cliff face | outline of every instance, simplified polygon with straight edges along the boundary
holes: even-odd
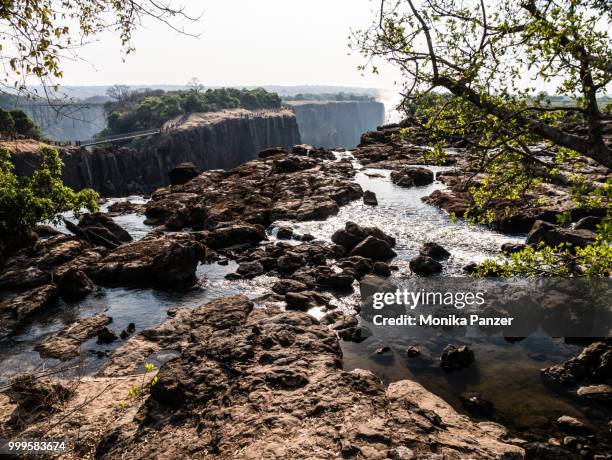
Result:
[[[65,148],[61,153],[65,164],[63,177],[66,184],[76,189],[91,187],[105,196],[121,196],[150,193],[157,188],[168,184],[168,172],[179,163],[191,162],[201,170],[216,169],[229,169],[257,157],[258,151],[271,147],[290,147],[301,142],[295,116],[289,111],[277,111],[247,118],[239,113],[208,114],[202,117],[195,114],[181,124],[178,130],[149,138],[140,150],[122,149],[98,149],[91,152],[85,149]],[[17,173],[30,175],[37,160],[38,146],[26,148],[12,148]]]
[[[373,130],[384,123],[385,109],[382,103],[374,101],[295,101],[287,103],[293,107],[303,142],[318,147],[332,148],[337,147],[352,148],[359,144],[361,133]]]

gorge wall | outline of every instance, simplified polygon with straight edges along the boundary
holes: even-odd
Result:
[[[377,126],[384,124],[385,112],[384,106],[381,102],[373,101],[291,101],[286,103],[293,108],[300,131],[302,142],[318,147],[332,148],[336,147],[353,148],[359,144],[361,134],[367,131],[375,130]]]
[[[193,114],[174,131],[148,138],[138,150],[123,148],[97,149],[91,152],[83,148],[67,148],[62,150],[61,155],[65,164],[63,176],[64,182],[77,190],[88,187],[95,189],[104,196],[114,197],[150,193],[157,188],[168,184],[168,172],[179,163],[192,162],[199,170],[220,169],[230,169],[256,157],[259,151],[271,147],[290,147],[301,142],[295,117],[291,111],[280,110],[247,116],[245,111],[239,111],[205,114]],[[14,152],[13,159],[18,174],[30,175],[38,160],[38,150],[42,144],[31,142],[23,145],[6,144]]]

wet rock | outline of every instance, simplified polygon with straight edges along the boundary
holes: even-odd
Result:
[[[287,292],[285,295],[285,301],[287,305],[287,309],[291,310],[306,311],[316,306],[317,303],[316,299],[317,297],[315,293],[311,291],[303,291],[299,292]]]
[[[420,255],[429,257],[435,260],[442,260],[447,258],[451,255],[447,250],[440,245],[434,242],[425,242],[421,247],[419,251]]]
[[[360,256],[374,260],[379,260],[379,261],[391,259],[397,255],[391,248],[390,244],[386,240],[380,239],[374,236],[370,235],[358,244],[350,251],[349,256]]]
[[[565,243],[571,247],[583,247],[595,241],[595,234],[588,230],[569,230],[547,222],[541,221],[536,221],[528,234],[526,243],[530,245],[537,245],[543,242],[546,246],[555,247]]]
[[[571,433],[588,433],[593,430],[583,422],[574,417],[565,415],[558,418],[556,422],[558,427],[563,431]]]
[[[331,271],[325,272],[320,272],[317,276],[316,281],[318,285],[334,289],[346,289],[351,287],[355,279],[353,275],[345,271],[341,273],[337,273],[330,270]]]
[[[105,247],[109,249],[113,249],[124,243],[132,241],[132,238],[127,231],[122,228],[117,224],[108,215],[98,212],[92,214],[86,213],[82,216],[77,226],[65,220],[67,228],[78,237],[85,239],[93,244]]]
[[[43,237],[43,238],[61,235],[62,233],[53,227],[49,225],[36,225],[35,230],[37,236],[38,234],[38,237]]]
[[[155,285],[171,287],[183,287],[193,285],[196,280],[195,274],[198,263],[206,259],[205,247],[191,235],[182,233],[176,233],[171,235],[153,236],[121,246],[92,266],[88,268],[88,274],[98,284],[115,286],[144,285]]]
[[[68,301],[82,299],[95,290],[94,284],[84,272],[76,267],[71,267],[64,271],[57,281],[60,296]]]
[[[462,404],[470,413],[483,417],[491,417],[494,411],[493,403],[483,398],[481,394],[476,392],[468,392],[458,396]]]
[[[464,216],[466,212],[470,209],[471,204],[467,196],[450,191],[434,190],[429,196],[421,198],[423,202],[432,205],[436,206],[456,216]]]
[[[224,248],[232,246],[244,244],[255,245],[267,238],[263,227],[259,225],[239,224],[235,224],[215,229],[206,237],[206,244],[214,249]]]
[[[561,364],[555,365],[541,370],[541,376],[547,381],[569,386],[585,381],[599,383],[612,376],[612,345],[601,342],[595,342],[587,347],[576,357],[570,359]]]
[[[355,223],[350,221],[345,223],[345,228],[337,231],[333,234],[331,238],[334,243],[343,247],[349,252],[369,236],[372,236],[378,239],[384,240],[390,247],[394,247],[396,243],[395,239],[381,230],[375,227],[362,227]]]
[[[115,216],[129,214],[143,214],[145,210],[145,205],[141,204],[137,204],[129,201],[116,201],[107,208],[109,216]]]
[[[380,261],[378,261],[373,264],[372,269],[373,273],[378,276],[387,277],[391,276],[391,271],[388,264]]]
[[[577,221],[573,228],[575,230],[586,230],[596,232],[598,226],[601,222],[603,218],[596,216],[587,216]]]
[[[376,206],[378,205],[378,201],[375,193],[371,191],[367,190],[365,190],[363,196],[363,200],[364,204],[372,206]]]
[[[554,446],[544,443],[531,442],[523,445],[526,454],[525,459],[526,460],[577,460],[578,457],[574,454],[557,446]]]
[[[338,335],[342,340],[347,341],[358,343],[363,341],[372,336],[372,332],[367,328],[363,326],[358,326],[339,330]]]
[[[291,239],[294,235],[293,229],[289,227],[280,227],[278,230],[277,234],[277,238],[280,239]]]
[[[58,298],[58,288],[54,285],[44,285],[33,289],[23,293],[19,293],[11,295],[0,303],[0,338],[7,336],[26,323],[34,315],[53,303]]]
[[[104,327],[98,334],[97,339],[97,343],[100,344],[109,344],[117,340],[118,338],[117,334],[106,327]]]
[[[186,162],[184,163],[180,163],[170,170],[168,174],[171,185],[181,185],[185,184],[200,174],[200,171],[196,168],[194,164],[190,162]]]
[[[135,323],[129,323],[123,330],[120,334],[121,339],[125,340],[126,339],[136,331]],[[170,316],[172,315],[167,315]]]
[[[281,279],[275,283],[272,287],[272,291],[280,295],[284,295],[288,292],[298,292],[307,290],[308,286],[305,284],[296,280],[288,279]]]
[[[300,254],[293,253],[288,251],[286,254],[278,258],[277,265],[279,270],[284,273],[291,273],[306,265],[306,259]]]
[[[579,387],[577,391],[577,395],[582,398],[605,402],[612,401],[612,386],[605,384],[595,385],[583,386]]]
[[[457,346],[449,344],[444,349],[441,356],[441,366],[446,370],[455,370],[469,367],[474,361],[474,351],[467,346]]]
[[[307,233],[305,234],[303,234],[300,238],[300,240],[306,242],[312,241],[316,238],[312,235]]]
[[[103,314],[99,314],[91,317],[85,318],[65,328],[55,335],[46,339],[34,348],[39,352],[41,357],[58,359],[62,361],[67,361],[80,355],[80,348],[81,344],[90,338],[100,334],[113,319]]]
[[[239,265],[236,272],[243,276],[244,278],[249,279],[262,275],[264,272],[264,266],[259,262],[256,261],[252,262],[243,262]]]
[[[421,353],[417,346],[409,346],[406,351],[406,355],[410,358],[413,358],[419,356]]]
[[[432,258],[427,256],[419,255],[410,260],[409,265],[410,269],[415,273],[422,276],[430,276],[442,272],[442,265],[437,261]]]
[[[418,167],[408,167],[400,170],[391,172],[391,181],[397,185],[404,187],[421,186],[431,184],[434,179],[434,175],[432,171],[426,168]]]
[[[501,251],[506,254],[513,254],[521,251],[525,249],[526,245],[521,243],[503,243],[501,247]]]

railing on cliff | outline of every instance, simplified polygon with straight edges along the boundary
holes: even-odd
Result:
[[[190,114],[184,114],[178,122],[174,123],[158,128],[136,131],[109,136],[84,140],[66,141],[52,141],[52,144],[58,146],[76,146],[83,147],[99,145],[120,141],[130,140],[143,137],[148,137],[160,134],[170,133],[175,131],[188,119]],[[262,116],[271,113],[278,113],[285,110],[293,111],[292,107],[288,106],[282,106],[277,108],[262,109],[240,113],[240,118],[245,118],[250,119]]]

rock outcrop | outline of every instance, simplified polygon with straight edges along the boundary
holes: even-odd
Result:
[[[273,307],[255,309],[245,296],[235,296],[216,300],[193,310],[179,309],[175,317],[158,327],[137,334],[116,351],[102,377],[81,383],[76,394],[64,410],[68,413],[87,395],[103,384],[109,395],[122,394],[112,386],[130,385],[129,377],[151,351],[170,348],[181,353],[162,366],[156,376],[154,385],[147,388],[143,397],[126,402],[126,409],[117,408],[100,412],[100,403],[83,406],[78,427],[61,412],[49,419],[49,437],[58,434],[75,442],[77,450],[101,459],[117,458],[186,457],[249,459],[270,458],[421,458],[435,454],[450,459],[522,459],[524,454],[521,448],[504,442],[508,435],[502,426],[489,422],[476,423],[454,411],[450,406],[415,382],[407,381],[396,382],[387,388],[370,372],[359,370],[348,372],[341,370],[341,351],[334,332],[303,312],[283,311]]]

